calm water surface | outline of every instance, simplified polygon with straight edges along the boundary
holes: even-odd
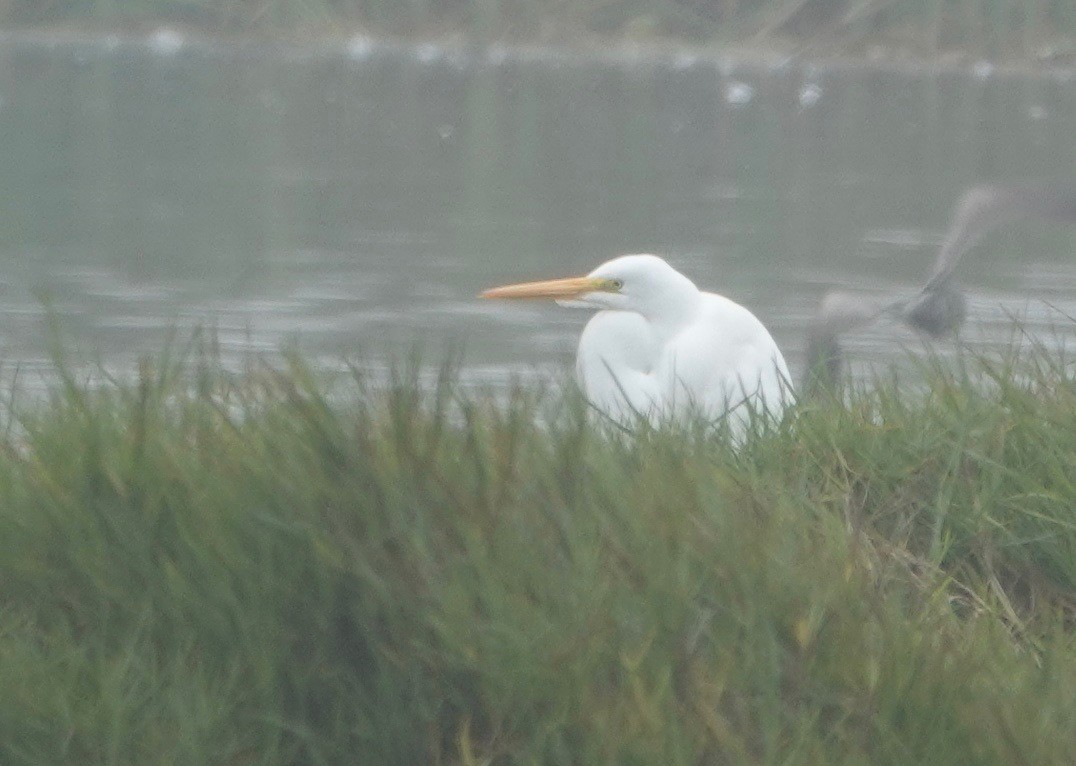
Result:
[[[363,41],[309,49],[212,47],[159,36],[150,41],[47,42],[4,38],[0,49],[0,360],[47,378],[47,306],[59,317],[67,342],[116,370],[131,369],[139,355],[157,353],[171,328],[214,327],[228,363],[293,342],[325,366],[355,356],[374,368],[420,345],[432,360],[462,347],[468,379],[498,385],[514,374],[557,369],[570,360],[586,314],[549,306],[485,303],[474,297],[481,288],[504,282],[581,273],[620,252],[660,252],[701,285],[750,306],[771,329],[797,374],[802,364],[805,323],[824,291],[840,284],[879,294],[909,289],[922,280],[955,199],[966,185],[983,180],[1072,177],[1076,169],[1076,79],[1068,76],[885,72],[790,65],[767,69],[678,56],[644,59],[625,55],[588,60],[537,53],[447,53],[436,48],[382,49]],[[965,259],[960,274],[972,297],[967,341],[988,348],[1009,342],[1013,313],[1050,344],[1073,338],[1076,309],[1076,230],[1022,223],[1008,228]],[[919,343],[911,333],[883,326],[849,342],[860,370],[888,363]]]

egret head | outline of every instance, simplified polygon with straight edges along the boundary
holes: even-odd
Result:
[[[604,263],[583,277],[516,284],[485,291],[482,296],[488,298],[543,298],[556,300],[560,305],[572,307],[634,311],[648,315],[657,307],[673,306],[686,301],[699,293],[693,283],[658,256],[646,254],[620,256]]]

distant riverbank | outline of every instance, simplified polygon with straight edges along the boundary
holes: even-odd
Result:
[[[415,0],[395,3],[361,0],[342,5],[328,0],[283,0],[273,3],[226,0],[146,0],[131,4],[105,0],[42,2],[15,0],[0,4],[0,28],[31,37],[82,38],[94,35],[127,39],[168,33],[171,39],[319,44],[359,37],[387,44],[393,41],[469,49],[502,46],[591,52],[630,51],[729,54],[738,58],[833,59],[923,67],[967,68],[983,62],[1019,69],[1076,67],[1076,8],[1047,0],[1031,0],[1018,6],[974,1],[957,4],[931,0],[910,9],[886,0],[853,3],[840,0],[664,0],[628,3],[568,3],[545,0],[523,3],[506,0]]]
[[[1024,78],[1046,76],[1066,83],[1076,78],[1076,58],[1060,57],[1037,59],[1011,58],[998,61],[955,52],[934,56],[923,56],[895,48],[875,47],[863,52],[799,49],[791,45],[696,44],[668,39],[643,40],[602,38],[552,41],[472,41],[458,35],[410,37],[371,34],[366,31],[330,30],[277,35],[253,34],[222,34],[173,22],[155,22],[113,28],[100,24],[32,26],[0,29],[0,49],[73,49],[85,54],[137,51],[169,57],[186,54],[257,56],[272,52],[288,56],[342,58],[358,61],[389,55],[413,55],[422,61],[460,66],[521,62],[540,65],[593,64],[619,66],[669,66],[680,70],[709,65],[727,73],[776,71],[790,67],[829,72],[866,70],[914,75],[935,73],[964,74],[980,79],[995,76]]]

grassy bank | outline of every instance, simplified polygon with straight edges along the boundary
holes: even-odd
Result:
[[[418,763],[817,764],[1064,764],[1076,749],[1076,385],[1066,366],[1040,358],[1009,367],[972,362],[969,377],[934,371],[929,394],[901,394],[895,385],[857,394],[848,408],[819,402],[737,451],[704,430],[644,432],[630,439],[601,433],[572,396],[518,392],[498,402],[455,390],[449,373],[435,389],[420,390],[409,374],[373,391],[352,380],[327,389],[297,361],[284,371],[230,378],[208,359],[144,365],[138,382],[87,389],[71,377],[46,404],[16,405],[0,448],[0,758],[3,764],[414,764]],[[971,386],[971,376],[993,378],[993,385]]]
[[[410,36],[462,35],[475,40],[503,39],[546,42],[585,38],[675,40],[684,42],[791,46],[825,52],[863,52],[877,47],[919,55],[957,54],[1006,58],[1070,58],[1076,54],[1076,7],[1066,0],[924,0],[920,2],[853,2],[846,0],[617,0],[606,2],[547,0],[139,0],[0,0],[0,23],[10,24],[175,22],[219,33],[282,32],[364,29],[377,33]]]

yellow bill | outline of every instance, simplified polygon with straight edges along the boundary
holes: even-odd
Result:
[[[489,289],[481,293],[481,297],[492,299],[573,299],[588,293],[611,289],[610,280],[591,277],[574,277],[568,278],[515,284]]]

